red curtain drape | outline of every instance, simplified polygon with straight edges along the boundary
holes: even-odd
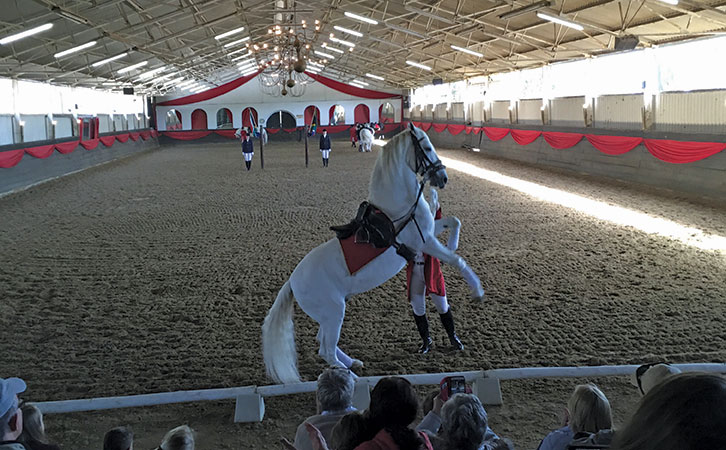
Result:
[[[466,130],[466,128],[472,128],[470,127],[466,127],[466,125],[461,125],[449,124],[447,128],[448,128],[449,133],[453,135],[457,135]],[[469,134],[468,132],[465,134]],[[469,132],[471,131],[470,129]]]
[[[578,143],[582,139],[584,135],[579,133],[550,132],[543,132],[542,134],[546,142],[552,147],[556,149],[567,149],[572,147]]]
[[[312,125],[312,120],[315,116],[315,122],[318,127],[321,125],[320,118],[320,111],[315,105],[311,105],[306,107],[304,113],[304,123],[307,125]]]
[[[252,123],[250,117],[253,118],[256,125],[259,125],[258,114],[255,109],[251,107],[248,107],[243,110],[242,115],[242,126],[252,128]]]
[[[601,135],[585,135],[586,139],[597,149],[602,152],[611,155],[620,155],[628,152],[643,142],[643,138],[637,137],[611,136]]]
[[[304,73],[316,81],[332,89],[357,97],[372,99],[403,98],[400,94],[390,93],[361,88],[356,87],[330,79],[321,75],[320,75],[307,71]]]
[[[726,148],[726,143],[694,142],[652,139],[645,139],[644,144],[648,151],[657,158],[667,162],[679,164],[699,161],[722,151]]]
[[[200,130],[208,128],[208,124],[207,115],[205,111],[201,109],[197,109],[192,112],[191,119],[191,128],[195,130]]]
[[[483,127],[484,132],[490,139],[494,141],[498,141],[504,138],[508,134],[510,130],[506,128],[488,127]]]
[[[190,104],[199,102],[217,97],[241,86],[257,76],[258,72],[256,72],[247,76],[241,77],[224,84],[215,88],[195,94],[159,103],[158,106],[173,106]]]
[[[527,130],[511,129],[510,132],[512,137],[514,141],[520,145],[527,145],[531,143],[538,138],[541,134],[541,132],[536,130]]]
[[[129,139],[129,134],[120,134],[100,137],[84,140],[77,140],[61,142],[45,145],[0,152],[0,168],[10,168],[15,166],[21,161],[24,154],[27,154],[36,158],[43,159],[48,158],[55,151],[64,154],[72,153],[79,145],[88,150],[96,149],[101,142],[106,147],[112,146],[115,140],[123,143]],[[97,134],[98,130],[98,120],[94,119],[86,121],[85,126],[90,127],[89,134]],[[154,130],[135,133],[137,137],[141,137],[147,139],[151,136],[157,137]],[[84,124],[82,120],[80,124],[82,132]]]
[[[355,107],[354,112],[354,121],[357,123],[365,123],[370,122],[370,117],[368,105],[360,104]]]

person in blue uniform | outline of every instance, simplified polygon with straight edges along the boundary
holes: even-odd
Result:
[[[245,161],[245,164],[248,171],[251,169],[251,163],[254,152],[253,144],[250,138],[250,134],[246,133],[243,141],[242,142],[242,149]]]
[[[326,129],[323,129],[323,133],[320,137],[320,150],[322,154],[323,166],[328,167],[329,156],[331,149],[331,141]]]

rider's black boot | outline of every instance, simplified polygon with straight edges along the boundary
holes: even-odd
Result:
[[[450,309],[444,314],[440,314],[440,318],[444,328],[449,338],[450,342],[452,346],[456,350],[463,350],[464,346],[456,334],[455,329],[454,323],[453,316]]]
[[[422,339],[422,344],[418,351],[418,353],[424,354],[429,352],[432,344],[432,340],[429,333],[429,324],[427,318],[425,314],[420,316],[414,313],[414,317],[417,328]]]
[[[245,164],[248,171],[250,170],[251,166],[251,161],[245,161]]]

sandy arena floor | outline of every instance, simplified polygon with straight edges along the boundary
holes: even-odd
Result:
[[[25,398],[38,401],[176,390],[266,384],[260,350],[260,325],[277,292],[299,260],[312,248],[333,236],[327,227],[349,221],[364,198],[376,153],[360,154],[343,141],[335,143],[329,169],[321,167],[318,151],[312,151],[308,170],[299,143],[272,144],[265,149],[265,171],[260,170],[258,154],[252,171],[246,172],[237,145],[224,143],[168,147],[79,173],[0,200],[0,376],[23,376],[30,386]],[[458,354],[448,353],[441,323],[430,313],[436,349],[425,357],[414,353],[419,339],[404,295],[402,274],[375,290],[351,299],[342,333],[341,347],[367,364],[359,375],[432,372],[500,367],[634,363],[660,359],[676,362],[723,362],[726,358],[726,256],[602,221],[451,170],[449,185],[439,194],[445,213],[458,216],[463,222],[460,252],[482,279],[488,296],[483,307],[470,303],[464,282],[450,267],[445,269],[450,300],[466,350]],[[187,422],[199,432],[200,448],[278,448],[279,435],[291,436],[300,420],[315,412],[312,394],[269,399],[263,424],[232,425],[233,401],[53,416],[46,418],[50,433],[67,449],[99,449],[105,429],[128,423],[137,431],[137,448],[154,448],[166,429]],[[657,215],[726,237],[726,206],[686,199],[670,193],[488,158],[462,150],[440,150],[441,154],[515,177]],[[513,439],[519,448],[535,448],[540,438],[557,425],[557,415],[578,379],[504,382],[505,406],[489,409],[493,430]],[[316,325],[297,309],[295,318],[301,374],[313,380],[325,365],[317,356]],[[624,379],[597,380],[613,403],[620,424],[638,397]]]

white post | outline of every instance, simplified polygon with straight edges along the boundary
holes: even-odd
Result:
[[[263,398],[260,394],[254,393],[252,394],[245,394],[237,396],[236,400],[234,420],[235,423],[246,422],[244,423],[261,422],[263,419],[265,411],[265,407]]]
[[[483,377],[475,379],[472,388],[473,394],[477,396],[484,405],[502,405],[503,401],[499,379],[497,378]]]

